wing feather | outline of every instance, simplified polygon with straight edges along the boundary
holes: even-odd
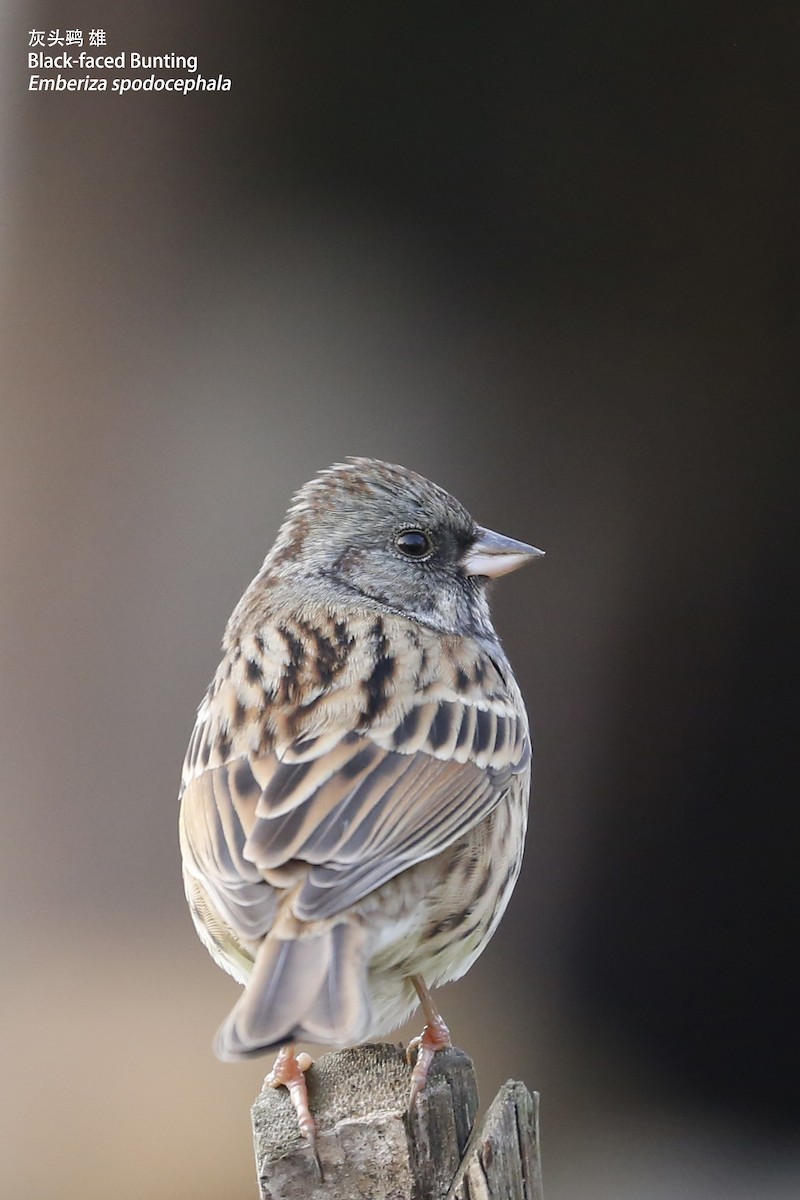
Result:
[[[189,874],[202,883],[214,907],[245,939],[275,917],[275,887],[293,887],[292,908],[299,920],[310,921],[335,916],[409,866],[441,852],[491,812],[512,787],[526,787],[530,756],[527,722],[520,698],[509,689],[491,695],[459,694],[447,686],[433,698],[425,692],[362,731],[353,730],[352,710],[328,706],[318,726],[306,725],[296,736],[276,741],[273,748],[259,754],[232,751],[229,761],[196,771],[198,749],[211,735],[201,727],[195,731],[183,806],[182,829]]]
[[[398,750],[375,745],[369,734],[347,734],[349,755],[342,769],[337,748],[325,750],[324,760],[332,753],[338,764],[331,772],[320,768],[311,776],[321,781],[313,794],[308,794],[308,772],[299,782],[294,810],[288,808],[293,783],[283,774],[293,769],[288,763],[279,765],[257,808],[257,818],[242,853],[262,871],[296,858],[309,864],[310,869],[292,907],[299,918],[308,921],[334,916],[415,862],[433,857],[483,819],[505,795],[514,778],[527,772],[530,754],[526,731],[520,739],[514,726],[522,720],[511,710],[504,712],[447,702],[420,705],[397,726]],[[464,761],[433,757],[443,740],[461,740]],[[271,817],[269,795],[280,792],[283,817]]]

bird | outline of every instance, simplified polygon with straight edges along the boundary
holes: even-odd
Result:
[[[486,591],[490,581],[542,555],[541,549],[480,527],[462,504],[441,487],[409,469],[372,458],[353,457],[323,470],[297,491],[270,551],[230,617],[224,634],[222,659],[198,711],[182,770],[179,827],[184,886],[194,926],[213,959],[244,987],[217,1035],[214,1050],[225,1061],[279,1051],[265,1083],[288,1088],[303,1133],[320,1165],[305,1079],[313,1060],[295,1044],[350,1045],[390,1032],[421,1006],[426,1026],[409,1048],[412,1105],[423,1088],[435,1053],[450,1044],[449,1031],[431,995],[432,988],[463,976],[485,948],[505,911],[521,867],[530,789],[531,741],[526,707],[491,618]]]

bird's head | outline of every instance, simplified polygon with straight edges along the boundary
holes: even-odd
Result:
[[[390,611],[448,633],[490,635],[492,630],[485,593],[489,579],[511,571],[543,553],[539,549],[481,528],[458,500],[439,486],[406,468],[367,458],[353,458],[321,472],[298,491],[258,578],[293,590],[297,601],[303,598],[334,608],[343,605]]]

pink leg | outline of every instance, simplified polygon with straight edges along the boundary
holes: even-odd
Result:
[[[449,1030],[433,1002],[431,995],[421,976],[411,976],[411,981],[419,997],[426,1022],[421,1035],[410,1042],[407,1051],[407,1058],[410,1063],[416,1049],[416,1060],[413,1066],[409,1107],[413,1107],[419,1093],[424,1089],[435,1052],[451,1045]]]
[[[305,1073],[314,1063],[308,1053],[294,1054],[294,1045],[290,1043],[281,1048],[270,1072],[264,1079],[265,1085],[275,1088],[284,1086],[288,1089],[291,1101],[296,1112],[300,1130],[307,1139],[322,1180],[322,1168],[316,1146],[316,1123],[310,1110]]]

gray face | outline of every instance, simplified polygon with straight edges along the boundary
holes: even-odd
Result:
[[[462,560],[477,539],[478,527],[460,503],[436,485],[411,472],[371,460],[356,460],[323,473],[299,492],[265,564],[261,577],[278,575],[300,587],[326,604],[339,603],[393,611],[446,632],[491,635],[484,579],[466,574]]]
[[[329,581],[378,602],[381,606],[436,626],[450,628],[470,622],[471,611],[482,588],[475,579],[466,576],[460,563],[474,538],[472,527],[455,514],[438,511],[436,505],[420,506],[403,497],[391,502],[380,499],[370,503],[352,520],[334,511],[325,514],[306,542],[304,557],[314,570]]]

